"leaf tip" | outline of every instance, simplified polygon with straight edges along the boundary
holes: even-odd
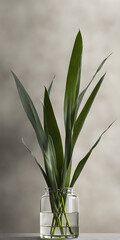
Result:
[[[103,75],[103,78],[106,76],[107,72],[106,71]]]
[[[15,73],[10,69],[11,73],[12,73],[13,77],[15,77]]]
[[[107,58],[109,58],[113,53],[112,51],[108,56]]]
[[[78,31],[76,39],[78,38],[81,42],[82,42],[82,35],[80,29],[78,30],[80,31]],[[84,43],[82,43],[82,44],[83,44]]]

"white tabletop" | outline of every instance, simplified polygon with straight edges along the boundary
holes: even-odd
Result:
[[[98,234],[92,233],[94,234],[90,233],[87,233],[89,234],[80,234],[78,239],[81,240],[120,240],[120,234],[106,234],[108,233],[104,234]]]
[[[104,233],[105,234],[99,233],[80,233],[79,238],[75,239],[78,240],[120,240],[120,233],[116,234],[112,234]],[[20,240],[21,237],[21,240],[32,240],[32,239],[36,240],[40,239],[39,234],[37,233],[28,233],[24,234],[24,233],[17,234],[13,233],[15,234],[0,234],[0,240],[5,240],[9,239]]]

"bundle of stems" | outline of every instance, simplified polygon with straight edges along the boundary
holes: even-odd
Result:
[[[63,193],[65,188],[73,187],[81,172],[92,152],[99,142],[102,136],[110,127],[114,123],[111,123],[108,127],[99,137],[85,156],[81,159],[76,168],[71,179],[72,159],[73,151],[77,140],[80,133],[96,96],[104,79],[106,73],[102,75],[100,79],[94,87],[92,91],[84,105],[79,111],[83,99],[86,92],[110,55],[103,60],[97,69],[97,70],[90,81],[84,89],[80,90],[81,71],[82,61],[83,42],[82,39],[81,32],[79,31],[76,37],[72,52],[68,70],[65,92],[64,101],[64,114],[65,136],[65,146],[63,150],[63,146],[60,131],[57,122],[52,104],[50,98],[50,94],[53,82],[53,79],[49,86],[47,90],[46,86],[44,91],[43,110],[43,115],[44,119],[42,125],[36,109],[29,95],[25,89],[16,75],[12,72],[23,107],[34,129],[38,142],[43,154],[44,164],[44,169],[31,151],[23,141],[24,144],[31,153],[35,161],[39,167],[42,173],[48,187],[50,189],[53,191],[50,195],[50,199],[51,207],[53,214],[53,218],[51,230],[51,236],[53,236],[55,231],[56,226],[59,226],[61,234],[65,235],[62,223],[63,214],[66,220],[66,224],[71,234],[73,233],[66,214],[65,209],[66,198]]]
[[[66,237],[67,239],[67,228],[70,234],[74,234],[70,225],[65,208],[67,197],[67,189],[65,190],[59,190],[59,189],[56,191],[50,190],[49,193],[50,200],[52,208],[53,216],[53,218],[50,232],[51,238],[52,238],[55,232],[56,227],[58,227],[60,230],[61,235]],[[63,217],[65,220],[66,224],[63,225]],[[53,207],[52,205],[52,201],[54,202]]]

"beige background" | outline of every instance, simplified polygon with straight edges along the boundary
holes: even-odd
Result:
[[[56,74],[56,78],[51,96],[60,128],[64,140],[63,109],[63,101],[65,82],[69,60],[74,40],[79,28],[81,29],[84,43],[82,80],[82,89],[92,77],[92,76],[99,64],[109,53],[114,52],[101,73],[108,72],[106,77],[82,132],[77,143],[73,159],[74,163],[73,168],[89,149],[99,135],[107,126],[111,121],[117,118],[118,120],[105,136],[90,158],[75,187],[76,193],[80,198],[80,222],[81,232],[120,232],[120,144],[119,140],[120,136],[120,110],[119,106],[120,86],[120,0],[86,0],[82,1],[78,0],[13,0],[0,0],[0,154],[0,232],[39,232],[39,200],[43,193],[45,184],[41,174],[31,157],[21,143],[22,136],[37,156],[40,162],[44,161],[38,146],[31,126],[22,108],[10,70],[11,69],[16,73],[30,94],[42,118],[42,107],[39,99],[43,97],[44,85],[48,86],[54,74]]]

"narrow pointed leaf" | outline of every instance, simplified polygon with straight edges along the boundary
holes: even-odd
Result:
[[[80,31],[79,31],[75,40],[75,41],[71,57],[69,66],[67,78],[66,85],[65,93],[64,104],[64,113],[65,127],[66,125],[68,103],[68,98],[70,101],[70,108],[71,106],[70,112],[72,112],[72,107],[73,109],[74,104],[79,92],[80,83],[81,67],[82,49],[83,48],[82,37]]]
[[[46,119],[44,108],[44,101],[43,104],[43,114],[44,118],[43,116],[44,128],[45,132],[48,134],[47,124]],[[48,95],[50,96],[51,91],[54,80],[56,76],[54,74],[54,76],[49,86],[47,92],[48,90]]]
[[[70,161],[66,174],[65,183],[65,187],[69,187],[71,174],[72,162],[73,161]]]
[[[33,153],[32,152],[29,148],[24,141],[24,139],[22,139],[22,142],[23,144],[29,152],[30,152],[36,163],[40,169],[47,184],[49,187],[49,185],[46,173],[45,172],[40,164],[37,160]]]
[[[71,149],[72,151],[71,146],[72,148],[71,144],[72,134],[71,127],[72,129],[71,124],[70,111],[70,107],[69,102],[70,102],[68,99],[68,105],[67,112],[68,110],[67,114],[66,125],[66,129],[65,144],[65,151],[66,163],[66,167],[68,167],[71,157]]]
[[[52,138],[50,135],[48,137],[50,152],[52,164],[53,172],[55,174],[55,178],[57,182],[57,184],[58,186],[60,182],[58,170],[60,169],[57,169],[57,167],[56,154],[55,149]]]
[[[48,88],[48,95],[50,96],[51,91],[54,80],[55,78],[55,74]],[[44,103],[42,99],[40,99],[40,101],[44,109]]]
[[[72,114],[71,119],[73,125],[75,121],[77,116],[78,110],[83,98],[85,93],[87,89],[86,87],[79,95],[77,99],[75,104],[74,105],[73,109],[72,110]]]
[[[93,104],[95,98],[102,83],[105,76],[105,74],[104,74],[99,81],[93,90],[86,103],[78,117],[76,121],[75,122],[74,128],[73,131],[72,144],[72,148],[74,148],[74,146],[78,137],[79,134],[82,128],[86,118],[92,105],[92,102]]]
[[[46,136],[43,129],[38,115],[34,105],[30,97],[19,80],[16,75],[12,72],[14,78],[16,83],[17,88],[21,102],[26,113],[36,133],[38,141],[42,150],[43,152],[43,150],[46,146],[46,140],[47,142]]]
[[[88,88],[91,84],[94,79],[101,69],[105,63],[107,59],[111,56],[112,53],[108,55],[101,63],[97,69],[91,80],[85,89],[86,91]]]
[[[74,106],[72,116],[73,114],[73,120],[72,120],[73,122],[75,118],[76,120],[76,118],[78,111],[79,108],[83,98],[89,86],[90,86],[94,79],[101,69],[106,61],[111,55],[110,53],[101,63],[97,69],[91,80],[88,84],[87,86],[79,95]]]
[[[90,150],[85,156],[79,163],[76,168],[74,173],[72,179],[70,186],[70,187],[74,187],[73,186],[78,178],[86,163],[93,150],[97,145],[101,139],[101,138],[106,131],[111,127],[114,122],[112,122],[108,127],[100,136]]]
[[[63,164],[63,151],[62,142],[59,129],[58,126],[54,113],[52,106],[47,90],[45,88],[44,105],[44,113],[46,124],[46,126],[48,133],[51,137],[55,148],[56,158],[56,165],[59,172],[61,173]]]
[[[48,142],[47,149],[44,153],[45,164],[46,172],[48,177],[49,187],[53,188],[51,189],[57,189],[58,187],[58,183],[57,185],[58,178],[56,166],[56,158],[55,151],[51,136],[48,136]]]
[[[48,95],[50,95],[50,94],[54,80],[56,76],[54,74],[54,76],[48,88]]]
[[[106,61],[112,54],[113,53],[110,54],[102,61],[94,75],[90,83],[88,84],[90,85],[92,81],[95,77],[97,74],[101,69]]]

